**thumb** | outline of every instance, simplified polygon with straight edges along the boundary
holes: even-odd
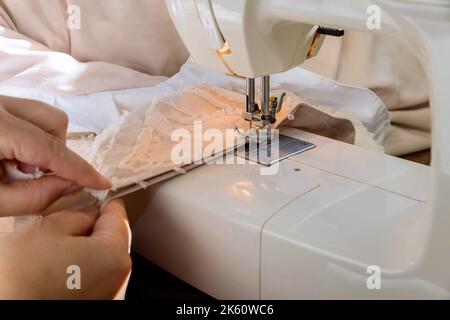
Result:
[[[93,227],[98,216],[98,210],[94,205],[89,207],[79,208],[80,209],[74,208],[71,210],[57,212],[43,218],[41,226],[47,234],[58,234],[66,236],[81,237],[90,235]]]
[[[108,240],[112,240],[122,248],[126,248],[130,253],[131,241],[131,232],[125,207],[123,200],[113,200],[104,207],[99,218],[96,223],[93,230],[92,238],[103,238]]]
[[[49,176],[34,180],[29,180],[17,181],[9,183],[0,183],[0,216],[18,216],[22,215],[40,213],[61,197],[75,191],[80,187],[71,182],[56,176]]]

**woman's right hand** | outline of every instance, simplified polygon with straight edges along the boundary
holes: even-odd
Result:
[[[37,299],[110,299],[117,298],[118,293],[125,289],[131,271],[130,246],[131,237],[126,213],[123,202],[117,200],[108,204],[100,215],[95,207],[74,209],[62,212],[58,212],[38,219],[17,231],[4,236],[0,237],[0,299]],[[74,283],[69,277],[74,276],[74,270],[78,270],[80,288],[72,288]]]

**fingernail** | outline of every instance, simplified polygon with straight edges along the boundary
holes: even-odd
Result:
[[[104,176],[101,176],[101,180],[102,184],[105,184],[103,185],[107,186],[108,189],[112,187],[112,183],[109,179]]]
[[[76,206],[70,209],[69,210],[69,211],[78,212],[82,212],[87,214],[93,216],[97,217],[99,215],[99,211],[97,207],[95,206],[87,206],[79,205],[81,206]]]
[[[79,211],[96,217],[99,216],[99,211],[97,207],[95,206],[88,206],[90,207],[86,207],[83,209]]]
[[[85,201],[82,203],[74,206],[67,210],[72,211],[83,211],[87,208],[95,208],[97,211],[98,199],[96,198],[90,197],[88,201]]]

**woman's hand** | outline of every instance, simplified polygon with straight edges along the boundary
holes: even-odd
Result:
[[[75,208],[65,211],[60,211],[38,219],[13,233],[0,237],[0,299],[110,299],[115,297],[121,288],[125,288],[131,267],[129,252],[130,248],[130,234],[126,212],[122,202],[116,201],[106,206],[101,215],[95,207]],[[109,189],[112,184],[85,161],[65,146],[66,133],[68,120],[64,113],[45,104],[34,101],[4,97],[0,97],[0,162],[13,161],[19,164],[19,169],[25,172],[33,172],[36,168],[55,174],[34,180],[7,181],[0,169],[0,216],[15,216],[33,213],[42,213],[58,199],[83,187],[98,190]],[[79,276],[81,289],[69,285],[72,276]],[[80,271],[79,275],[69,273]]]
[[[96,170],[80,157],[66,147],[65,142],[68,121],[66,115],[57,109],[36,101],[4,97],[0,97],[0,161],[11,160],[19,162],[24,171],[37,168],[51,172],[55,174],[35,180],[31,180],[7,182],[3,180],[3,173],[0,167],[0,216],[16,216],[42,212],[59,198],[82,187],[99,190],[109,189],[111,185],[110,181],[99,174]]]
[[[39,219],[17,231],[0,238],[0,299],[110,299],[115,298],[121,288],[126,285],[131,269],[131,261],[129,256],[130,244],[130,233],[125,210],[122,201],[114,201],[107,205],[99,217],[96,208],[85,208],[55,213]],[[67,283],[70,276],[67,272],[72,265],[79,269],[80,273],[79,283],[81,288],[71,290]]]

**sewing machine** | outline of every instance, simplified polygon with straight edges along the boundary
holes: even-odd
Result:
[[[279,172],[272,176],[260,176],[259,165],[222,165],[202,166],[180,177],[155,186],[146,197],[146,214],[140,218],[134,231],[134,247],[141,254],[183,280],[217,298],[228,299],[421,298],[450,298],[450,142],[450,94],[448,88],[450,81],[450,2],[442,0],[201,0],[166,0],[175,25],[192,56],[197,62],[229,74],[247,79],[247,111],[243,116],[254,125],[265,128],[273,122],[281,100],[270,97],[270,75],[291,69],[318,53],[325,35],[341,36],[346,29],[390,34],[411,47],[426,67],[430,83],[433,127],[433,167],[427,167],[294,129],[282,128],[282,134],[314,144],[316,149],[296,154],[279,163]],[[368,8],[375,5],[381,10],[381,29],[368,30]],[[259,106],[255,99],[255,78],[261,78],[261,101]]]

